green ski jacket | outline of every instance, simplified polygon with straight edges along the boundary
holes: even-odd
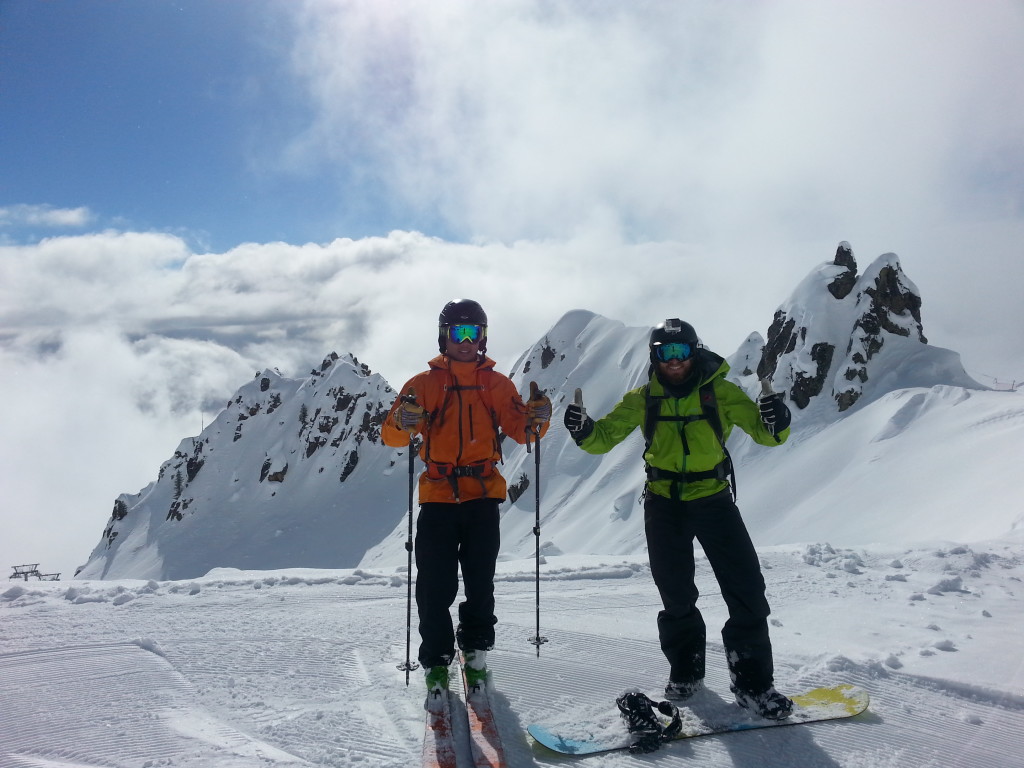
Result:
[[[652,371],[649,384],[627,392],[611,412],[594,423],[593,431],[578,444],[585,451],[592,454],[605,454],[639,427],[643,429],[647,418],[648,394],[660,402],[659,417],[653,427],[650,443],[643,456],[648,466],[669,474],[684,476],[688,473],[710,473],[728,459],[723,445],[735,424],[757,443],[768,447],[784,443],[791,431],[788,427],[776,437],[761,422],[758,405],[743,390],[725,378],[730,366],[721,357],[706,350],[700,350],[695,373],[700,382],[684,397],[670,397]],[[726,476],[687,481],[677,488],[682,500],[700,499],[727,489],[730,485]],[[705,416],[701,401],[701,386],[712,381],[722,432],[721,442],[711,423]],[[673,479],[649,477],[647,491],[672,499]]]

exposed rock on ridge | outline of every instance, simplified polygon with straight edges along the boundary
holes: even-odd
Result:
[[[390,502],[391,491],[399,491],[402,482],[389,479],[396,452],[380,443],[380,429],[395,394],[384,380],[353,357],[331,354],[304,379],[289,379],[272,370],[262,371],[237,391],[217,418],[197,437],[185,439],[159,471],[157,480],[139,493],[119,496],[99,543],[79,577],[189,578],[202,575],[212,567],[354,567],[367,547],[386,534],[401,516],[403,506]],[[382,507],[368,516],[370,504]]]
[[[921,318],[922,301],[916,285],[907,278],[895,253],[878,257],[860,277],[850,244],[840,242],[833,261],[816,268],[774,315],[757,371],[758,377],[772,379],[776,390],[785,389],[797,409],[806,409],[825,392],[840,412],[850,409],[872,390],[871,380],[885,375],[887,367],[908,365],[911,356],[927,349],[939,356],[950,358],[934,369],[939,379],[930,383],[948,383],[975,388],[984,388],[967,376],[954,352],[928,347]]]

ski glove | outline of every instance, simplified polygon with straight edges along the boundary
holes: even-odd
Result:
[[[594,425],[594,421],[587,415],[584,407],[578,403],[573,403],[568,406],[564,415],[564,425],[577,444],[581,442],[592,432]]]
[[[394,412],[392,419],[394,426],[399,429],[414,434],[419,431],[421,423],[426,417],[426,410],[421,406],[410,396],[403,396],[402,400]]]
[[[791,424],[791,414],[788,408],[782,400],[782,395],[778,393],[759,397],[758,404],[761,419],[766,428],[776,437]]]
[[[526,414],[529,425],[534,428],[538,428],[550,421],[552,410],[552,405],[550,399],[537,386],[535,382],[530,383],[531,392],[530,399],[526,404],[527,412]]]

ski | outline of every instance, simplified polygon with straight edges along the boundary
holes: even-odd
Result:
[[[447,690],[439,694],[428,693],[425,704],[426,716],[426,724],[422,754],[423,768],[457,768],[456,751],[451,719],[451,708],[449,694]]]
[[[866,710],[869,703],[869,694],[863,689],[852,685],[844,684],[831,687],[818,688],[791,697],[794,702],[793,714],[787,720],[777,721],[763,719],[707,691],[698,694],[684,706],[679,707],[683,728],[677,739],[690,738],[764,728],[796,725],[852,717]],[[609,723],[588,725],[580,724],[548,728],[540,725],[529,725],[527,730],[534,740],[545,747],[561,754],[581,756],[629,748],[633,740],[622,723],[617,720]]]
[[[488,694],[488,686],[486,682],[476,686],[472,685],[466,675],[465,657],[460,653],[460,668],[465,694],[465,703],[468,720],[470,744],[474,768],[507,768],[504,752]]]

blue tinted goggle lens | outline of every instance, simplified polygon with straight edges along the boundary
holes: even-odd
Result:
[[[484,335],[484,327],[480,325],[467,324],[448,325],[448,338],[455,343],[462,343],[463,341],[478,342]]]
[[[668,344],[662,344],[655,347],[657,357],[660,361],[665,362],[676,359],[686,361],[693,355],[693,349],[689,343],[670,343]]]

